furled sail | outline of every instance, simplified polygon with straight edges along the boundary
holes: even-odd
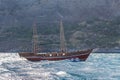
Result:
[[[34,22],[33,27],[33,53],[36,54],[37,54],[38,46],[37,47],[38,38],[37,31],[36,22]]]
[[[64,31],[62,19],[60,21],[60,48],[62,52],[66,52],[67,51],[65,38],[64,33]]]

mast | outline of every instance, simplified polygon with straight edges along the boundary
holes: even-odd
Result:
[[[66,44],[65,40],[64,31],[62,20],[61,18],[60,23],[60,48],[62,52],[66,52],[67,51]]]
[[[34,54],[37,54],[37,50],[38,48],[37,44],[38,38],[36,25],[36,22],[34,22],[33,27],[33,50]]]

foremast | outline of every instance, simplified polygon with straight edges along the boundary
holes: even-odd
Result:
[[[66,52],[67,51],[65,38],[64,33],[64,31],[62,19],[60,21],[60,48],[61,52]]]
[[[37,54],[38,48],[37,44],[38,40],[37,30],[36,23],[37,22],[34,22],[33,27],[33,53],[36,54]]]

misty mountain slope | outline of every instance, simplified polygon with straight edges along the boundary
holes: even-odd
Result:
[[[96,48],[113,48],[120,47],[120,31],[119,33],[120,25],[120,0],[0,0],[0,47],[0,51],[11,51],[15,50],[20,51],[26,48],[27,49],[31,50],[32,40],[32,29],[33,23],[36,17],[36,22],[38,30],[39,38],[42,42],[38,45],[41,45],[46,48],[59,48],[59,22],[60,18],[62,18],[64,25],[65,33],[67,44],[68,47],[73,48],[91,48],[89,47]]]
[[[11,24],[12,27],[15,23],[17,24],[21,22],[28,24],[28,22],[33,21],[34,17],[40,18],[41,16],[45,16],[43,17],[49,19],[53,18],[54,22],[56,19],[55,17],[56,15],[58,19],[59,17],[57,13],[58,11],[64,17],[63,19],[67,21],[78,21],[88,19],[90,16],[90,18],[95,17],[106,18],[110,18],[115,16],[119,16],[120,10],[119,11],[120,5],[119,7],[120,1],[120,0],[101,0],[68,0],[28,0],[30,1],[22,0],[0,0],[0,11],[1,15],[0,20],[1,20],[1,24],[6,23]],[[6,25],[8,24],[3,24]],[[41,20],[43,20],[42,18]]]

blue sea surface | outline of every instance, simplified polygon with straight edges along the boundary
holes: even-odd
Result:
[[[112,54],[103,54],[105,53],[96,54],[92,53],[87,60],[88,61],[82,62],[72,62],[68,60],[58,61],[50,61],[32,62],[25,60],[27,59],[22,58],[21,59],[17,53],[0,53],[0,80],[120,80],[120,54],[110,53]]]

